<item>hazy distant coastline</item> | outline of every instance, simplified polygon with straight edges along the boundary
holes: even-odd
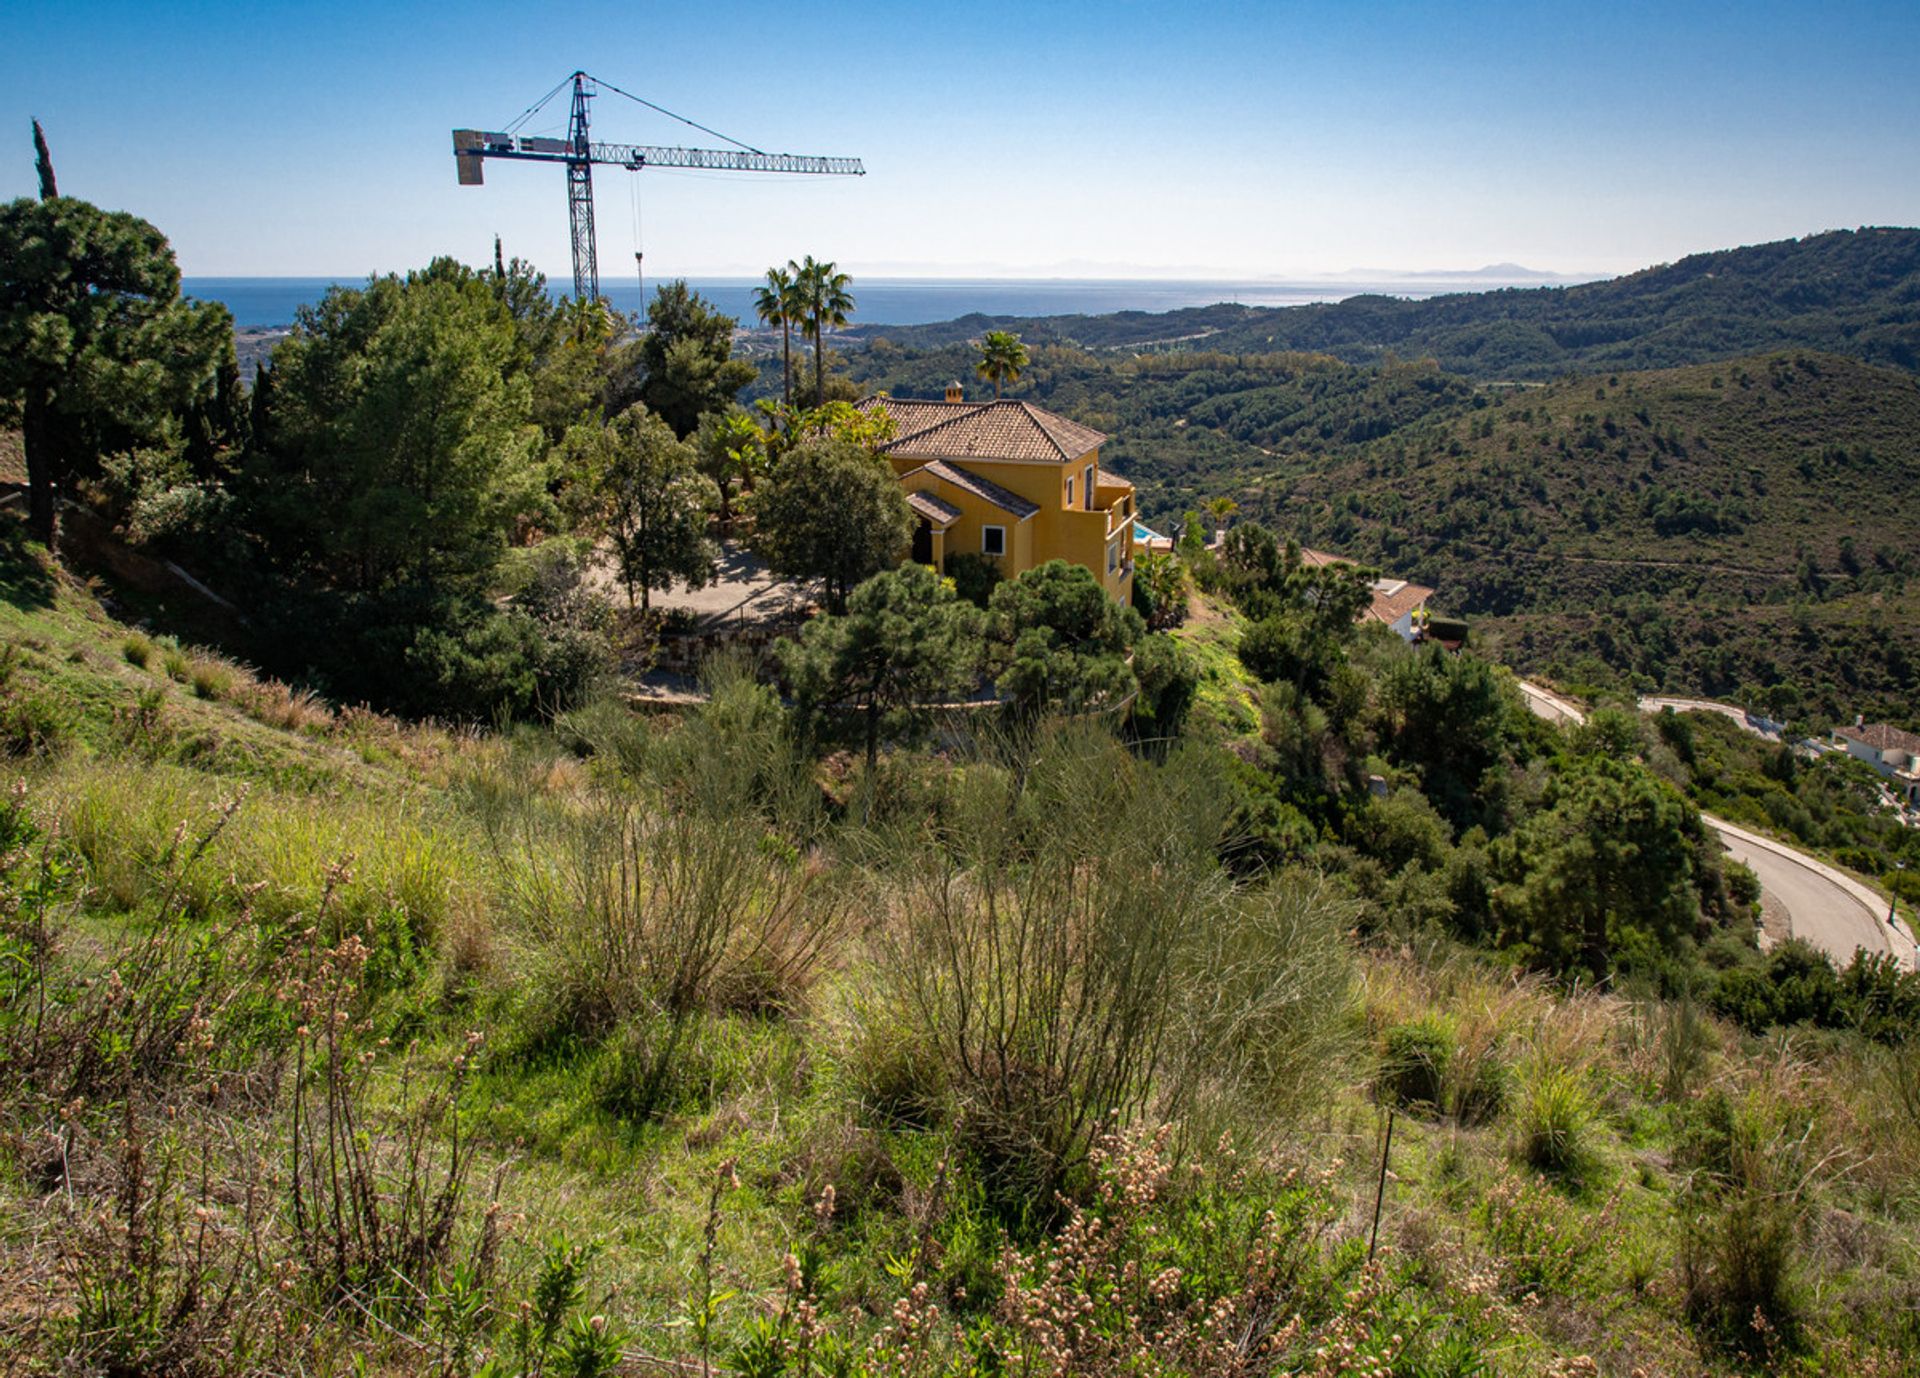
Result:
[[[867,277],[855,282],[862,325],[915,325],[950,320],[974,313],[998,316],[1098,315],[1121,311],[1159,312],[1231,301],[1251,306],[1284,306],[1339,300],[1363,293],[1418,298],[1465,290],[1481,291],[1513,286],[1565,285],[1589,279],[1536,272],[1507,263],[1476,270],[1390,273],[1359,270],[1338,276],[1294,279],[908,278]],[[186,277],[182,288],[189,296],[226,303],[241,330],[271,329],[291,325],[298,307],[318,301],[330,285],[361,281],[323,277]],[[760,280],[746,277],[693,277],[690,284],[724,310],[750,324],[753,318],[752,293]],[[617,308],[632,311],[640,304],[639,285],[630,280],[602,280],[603,293]],[[551,281],[556,294],[571,285],[556,278]]]

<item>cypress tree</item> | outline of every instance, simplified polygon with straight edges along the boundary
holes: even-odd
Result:
[[[36,118],[32,123],[37,170],[41,200],[51,200],[59,195],[49,149],[40,123]]]

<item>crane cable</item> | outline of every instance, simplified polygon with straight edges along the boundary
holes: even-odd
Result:
[[[647,304],[644,291],[644,281],[642,235],[643,226],[639,193],[639,177],[637,169],[629,179],[632,212],[634,253],[636,264],[636,282],[639,293],[638,317],[644,323],[647,316]]]
[[[733,144],[745,151],[763,155],[765,151],[667,109],[651,101],[633,94],[597,77],[590,77],[596,84],[639,104],[700,131]]]
[[[534,114],[542,108],[572,80],[572,74],[569,75],[507,125],[504,133],[514,133]]]

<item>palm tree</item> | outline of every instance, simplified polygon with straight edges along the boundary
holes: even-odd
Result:
[[[1002,382],[1016,382],[1029,362],[1028,351],[1017,335],[1006,331],[990,331],[985,335],[982,345],[982,355],[975,368],[977,376],[993,383],[996,400],[1001,396]]]
[[[1216,532],[1216,540],[1224,532],[1228,519],[1238,512],[1238,504],[1233,498],[1225,496],[1218,496],[1207,499],[1201,506],[1212,517]]]
[[[822,338],[824,329],[837,329],[847,325],[855,302],[850,292],[851,277],[838,271],[833,262],[818,262],[809,254],[802,263],[789,262],[788,270],[795,278],[797,293],[802,303],[802,319],[813,340],[817,407],[824,405],[824,362]]]
[[[790,270],[773,267],[766,270],[766,283],[754,291],[754,305],[759,320],[769,326],[779,325],[783,333],[783,356],[784,400],[790,407],[792,399],[791,329],[801,318],[801,301],[795,276]]]

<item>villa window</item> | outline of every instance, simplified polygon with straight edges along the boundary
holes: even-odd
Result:
[[[981,550],[984,555],[993,556],[1001,556],[1005,555],[1006,537],[1006,527],[998,525],[983,525]]]
[[[1116,540],[1108,543],[1107,550],[1107,570],[1110,575],[1118,571],[1120,542]]]
[[[1083,479],[1083,486],[1085,505],[1088,510],[1093,510],[1095,503],[1095,481],[1096,465],[1089,464],[1084,470]],[[1069,506],[1072,498],[1069,494]]]
[[[1070,509],[1074,506],[1074,479],[1071,475],[1066,478],[1065,497],[1065,506]]]

